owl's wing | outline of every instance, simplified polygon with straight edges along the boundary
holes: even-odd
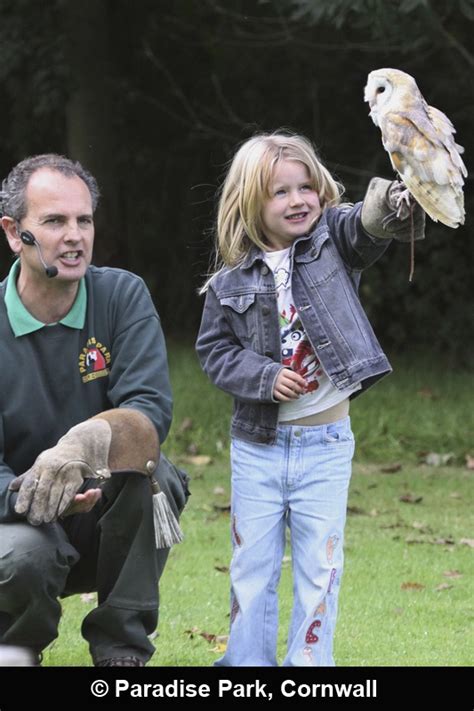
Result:
[[[390,156],[393,167],[398,171],[409,191],[434,221],[440,221],[451,227],[456,227],[464,222],[464,198],[462,190],[463,180],[466,170],[452,136],[454,130],[450,121],[439,110],[434,110],[432,118],[428,110],[433,108],[426,105],[408,112],[387,112],[380,120],[383,144]]]
[[[461,176],[467,177],[467,171],[460,154],[464,153],[464,148],[454,141],[454,133],[456,132],[452,123],[444,113],[434,107],[427,105],[426,108],[428,115],[433,124],[435,130],[441,138],[443,144],[449,153],[454,165],[458,166]],[[460,185],[464,184],[461,178]]]

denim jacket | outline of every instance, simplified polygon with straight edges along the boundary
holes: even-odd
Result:
[[[364,230],[361,221],[362,202],[352,207],[329,208],[324,212],[313,232],[296,240],[291,247],[293,299],[307,336],[332,383],[341,390],[360,382],[363,388],[354,393],[355,397],[391,371],[390,365],[378,342],[358,297],[358,287],[362,270],[374,263],[385,251],[391,240],[373,237]],[[238,438],[259,443],[275,443],[279,404],[272,398],[275,381],[281,367],[281,349],[276,292],[273,274],[263,260],[261,251],[254,246],[240,265],[219,271],[209,283],[196,349],[204,370],[215,385],[234,396],[234,405],[231,434]]]

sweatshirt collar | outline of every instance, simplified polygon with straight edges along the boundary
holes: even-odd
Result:
[[[44,323],[35,318],[26,308],[19,297],[16,284],[20,267],[20,260],[16,260],[12,266],[8,275],[5,296],[5,303],[9,321],[15,337],[18,337],[32,333],[43,328],[48,325],[54,325]],[[82,329],[85,323],[87,300],[87,293],[85,285],[85,280],[83,277],[79,283],[78,291],[74,302],[70,310],[58,323],[74,329]]]

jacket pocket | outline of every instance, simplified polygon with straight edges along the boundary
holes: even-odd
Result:
[[[234,311],[239,314],[243,314],[254,303],[255,299],[255,293],[251,293],[249,294],[244,294],[233,296],[228,297],[220,298],[220,302],[222,306],[228,306]]]
[[[296,260],[301,266],[306,276],[306,281],[314,287],[324,284],[333,280],[335,276],[343,267],[339,256],[328,231],[319,236],[305,253],[297,256]]]
[[[219,300],[221,305],[224,309],[228,321],[235,335],[244,347],[251,347],[255,340],[256,336],[256,317],[254,305],[256,297],[254,292],[232,296],[221,297]]]

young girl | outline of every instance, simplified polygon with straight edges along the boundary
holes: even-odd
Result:
[[[231,430],[232,502],[231,626],[228,647],[218,665],[276,666],[278,614],[277,591],[285,545],[285,526],[290,528],[294,589],[294,602],[285,665],[333,665],[333,639],[343,561],[342,545],[354,442],[349,419],[349,402],[391,370],[356,294],[361,271],[381,257],[393,235],[403,241],[409,240],[410,220],[402,221],[390,209],[398,207],[399,184],[373,178],[363,204],[340,206],[341,189],[321,163],[309,141],[300,136],[275,133],[250,138],[236,153],[221,192],[217,224],[217,251],[221,264],[204,288],[207,293],[197,349],[204,370],[218,387],[235,396]],[[416,209],[415,238],[423,237],[424,214]]]

